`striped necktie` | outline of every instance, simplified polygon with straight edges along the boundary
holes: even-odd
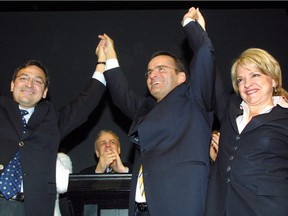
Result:
[[[141,195],[144,199],[146,199],[145,194],[144,184],[143,171],[142,164],[140,167],[138,178],[138,183]]]

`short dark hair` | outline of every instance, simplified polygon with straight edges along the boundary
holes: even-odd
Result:
[[[28,60],[28,61],[16,69],[13,74],[12,79],[14,82],[16,78],[19,71],[24,68],[31,66],[36,66],[40,68],[44,73],[46,77],[45,87],[48,87],[49,83],[49,77],[47,68],[38,60]]]
[[[170,52],[165,50],[160,50],[162,51],[157,51],[154,53],[153,53],[148,62],[149,62],[154,58],[158,56],[165,55],[163,56],[167,56],[171,57],[174,60],[175,64],[177,70],[176,73],[181,72],[183,72],[187,75],[185,76],[189,75],[187,74],[187,70],[186,66],[184,62],[181,58]]]

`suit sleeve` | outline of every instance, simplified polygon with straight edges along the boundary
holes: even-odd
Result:
[[[86,121],[93,110],[98,106],[105,91],[106,87],[99,81],[95,79],[91,79],[90,83],[88,85],[83,92],[81,92],[77,98],[58,110],[58,125],[60,129],[61,135],[62,138],[78,127]]]
[[[203,110],[209,112],[214,110],[214,106],[213,99],[214,101],[215,71],[215,65],[214,48],[207,34],[197,21],[193,22],[188,23],[184,28],[188,41],[190,47],[193,53],[193,56],[189,66],[189,70],[190,76],[188,81],[190,85],[190,93],[195,100],[199,107]]]
[[[129,118],[133,120],[145,99],[145,97],[137,95],[136,93],[129,88],[128,83],[128,82],[121,69],[122,68],[115,68],[105,72],[104,75],[107,82],[107,86],[108,88],[114,104]]]

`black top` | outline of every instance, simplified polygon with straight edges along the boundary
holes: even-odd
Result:
[[[95,170],[97,165],[98,164],[91,166],[84,169],[80,171],[80,174],[95,174]],[[132,173],[132,164],[128,163],[123,163],[124,166],[128,167],[129,170],[128,173]],[[111,172],[107,172],[110,173],[117,173],[112,170]],[[107,173],[106,171],[105,173]]]

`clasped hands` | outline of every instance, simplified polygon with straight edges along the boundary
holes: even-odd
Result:
[[[114,47],[114,43],[112,39],[106,34],[105,33],[102,35],[98,35],[98,37],[100,40],[95,52],[98,57],[98,61],[106,61],[109,59],[117,59],[117,55]],[[202,27],[205,31],[205,21],[199,9],[200,8],[197,8],[191,7],[185,15],[184,14],[183,20],[187,19],[185,18],[190,18],[197,21]]]
[[[115,51],[114,44],[113,40],[106,34],[105,33],[102,35],[98,35],[98,37],[100,40],[100,41],[97,47],[95,52],[98,57],[98,61],[106,61],[109,59],[117,59],[117,55]]]
[[[106,169],[110,167],[111,168],[116,172],[119,173],[124,173],[127,171],[127,167],[124,166],[122,162],[118,153],[112,150],[107,150],[101,155],[100,155],[99,159],[95,172],[98,173],[105,173]]]

